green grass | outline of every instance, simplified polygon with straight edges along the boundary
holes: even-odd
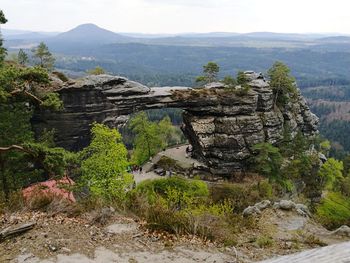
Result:
[[[256,244],[261,248],[271,247],[274,243],[274,241],[271,237],[265,236],[259,236],[256,241]]]
[[[350,198],[347,198],[340,193],[334,192],[329,192],[326,197],[322,200],[320,205],[316,209],[316,215],[320,223],[329,228],[333,229],[346,224],[350,224]]]

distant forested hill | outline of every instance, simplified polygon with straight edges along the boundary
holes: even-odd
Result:
[[[349,137],[350,129],[350,85],[343,85],[337,86],[333,85],[317,87],[307,88],[303,90],[303,95],[308,98],[308,101],[312,111],[320,118],[320,124],[319,129],[322,135],[331,141],[333,146],[331,153],[337,157],[342,157],[346,152],[350,152],[350,141]]]
[[[322,52],[305,49],[263,48],[229,47],[174,46],[135,44],[127,44],[116,44],[96,46],[83,46],[77,47],[70,45],[62,45],[51,44],[50,48],[59,55],[57,61],[56,66],[61,69],[84,72],[96,66],[101,66],[111,73],[123,75],[147,84],[162,85],[192,85],[194,77],[200,74],[203,65],[210,61],[215,61],[221,66],[221,76],[235,74],[240,70],[252,70],[265,72],[276,60],[284,61],[291,68],[301,87],[317,86],[336,82],[340,84],[350,82],[350,52]]]

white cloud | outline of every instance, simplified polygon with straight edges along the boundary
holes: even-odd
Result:
[[[98,0],[1,0],[1,6],[9,20],[5,28],[29,29],[33,30],[62,31],[67,30],[81,23],[91,22],[114,31],[125,32],[144,32],[161,33],[225,31],[238,32],[264,31],[285,32],[335,32],[350,33],[350,17],[348,13],[350,9],[350,1],[346,0],[241,0]]]

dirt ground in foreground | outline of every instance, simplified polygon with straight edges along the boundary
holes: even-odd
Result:
[[[243,229],[237,236],[237,245],[226,247],[222,245],[204,241],[195,236],[186,236],[178,237],[164,233],[150,232],[144,227],[144,223],[117,213],[113,214],[104,225],[94,222],[95,214],[86,214],[73,219],[62,215],[51,216],[45,213],[35,212],[8,214],[0,217],[0,230],[10,226],[14,226],[27,222],[36,222],[34,229],[20,235],[6,239],[0,243],[0,262],[28,262],[32,263],[43,262],[77,263],[94,262],[179,262],[252,262],[266,259],[279,255],[285,255],[311,248],[343,242],[350,239],[331,235],[329,231],[318,225],[311,220],[300,216],[293,212],[267,209],[256,220],[256,227],[252,229]]]

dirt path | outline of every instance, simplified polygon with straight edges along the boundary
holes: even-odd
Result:
[[[196,251],[181,247],[168,250],[164,250],[159,252],[149,251],[140,251],[140,248],[133,252],[120,253],[101,247],[96,249],[94,257],[90,258],[81,254],[76,254],[70,255],[58,254],[56,258],[41,260],[29,254],[23,255],[18,258],[18,263],[117,263],[160,263],[181,263],[204,262],[219,263],[232,262],[232,258],[219,252],[213,252],[201,250]]]
[[[204,165],[195,159],[191,158],[186,155],[186,148],[190,145],[183,145],[175,147],[166,149],[166,150],[159,153],[153,157],[151,161],[144,164],[142,168],[142,172],[134,172],[134,177],[136,184],[137,184],[145,180],[151,179],[155,179],[164,178],[164,177],[158,175],[152,171],[153,164],[157,163],[161,158],[163,156],[165,156],[177,161],[181,163],[182,166],[190,168],[194,166],[199,166]]]

